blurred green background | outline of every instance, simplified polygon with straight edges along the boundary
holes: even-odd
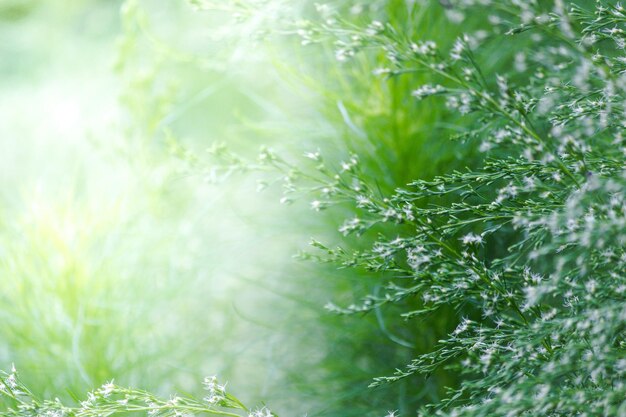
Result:
[[[40,395],[70,399],[110,380],[167,394],[178,391],[202,394],[199,382],[204,375],[218,374],[245,402],[266,402],[282,416],[376,416],[390,408],[410,413],[419,404],[441,397],[444,386],[456,383],[454,375],[442,373],[427,379],[410,379],[372,393],[366,388],[372,377],[388,374],[431,345],[458,321],[455,311],[421,324],[403,322],[393,310],[360,317],[336,317],[323,310],[327,301],[352,302],[378,286],[380,276],[295,261],[290,255],[306,247],[309,235],[335,244],[341,240],[336,230],[351,208],[347,207],[312,216],[306,200],[287,207],[279,204],[280,188],[257,193],[254,175],[234,177],[213,185],[214,170],[205,160],[206,149],[220,141],[242,155],[254,155],[264,143],[296,162],[304,152],[319,149],[333,161],[357,152],[366,174],[386,193],[416,178],[428,178],[476,158],[472,150],[446,141],[442,129],[451,117],[441,103],[416,103],[411,96],[412,86],[426,77],[420,74],[389,79],[372,74],[385,59],[374,51],[347,63],[336,62],[331,44],[302,47],[296,37],[271,33],[283,18],[315,17],[314,1],[269,2],[252,18],[235,25],[225,12],[199,10],[187,2],[66,0],[52,2],[0,0],[0,195],[0,363],[7,370],[14,362],[26,382]],[[475,23],[451,23],[438,2],[390,1],[332,2],[338,13],[363,25],[375,18],[390,22],[412,38],[435,38],[445,46]],[[373,236],[343,243],[364,247]]]

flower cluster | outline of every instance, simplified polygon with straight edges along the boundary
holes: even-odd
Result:
[[[208,392],[208,396],[201,401],[193,398],[175,395],[167,399],[160,398],[146,391],[122,387],[110,382],[87,394],[87,398],[75,406],[64,405],[58,398],[53,401],[39,399],[21,382],[15,369],[9,373],[0,372],[0,405],[7,405],[0,410],[0,416],[7,417],[97,417],[108,415],[134,413],[157,417],[181,417],[201,414],[221,416],[276,417],[273,413],[265,407],[253,412],[245,406],[235,397],[226,392],[225,385],[220,385],[215,377],[206,377],[203,383],[204,389]]]

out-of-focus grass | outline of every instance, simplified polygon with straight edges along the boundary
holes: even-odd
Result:
[[[155,91],[148,67],[121,88],[120,77],[113,72],[121,26],[118,14],[120,3],[84,1],[62,7],[58,4],[35,4],[19,13],[3,12],[2,43],[0,118],[0,272],[3,284],[0,288],[0,360],[6,369],[14,362],[33,391],[51,397],[82,393],[114,377],[119,383],[159,390],[201,390],[198,382],[203,375],[221,373],[251,397],[258,397],[269,363],[250,365],[259,357],[254,324],[241,316],[239,304],[252,308],[260,304],[237,278],[242,275],[262,273],[283,258],[292,239],[267,229],[254,229],[265,216],[276,216],[274,207],[253,196],[254,184],[219,189],[187,176],[159,140],[151,136],[150,120],[163,126],[161,109],[170,110],[166,92],[161,107],[142,93]],[[233,115],[223,107],[222,115],[201,125],[218,131]],[[236,85],[220,94],[237,93]],[[146,101],[132,103],[139,96]]]

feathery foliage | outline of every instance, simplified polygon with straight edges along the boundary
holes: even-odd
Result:
[[[580,415],[593,416],[626,415],[626,343],[624,339],[626,272],[626,186],[624,126],[626,81],[623,62],[626,9],[618,3],[601,1],[596,3],[493,1],[461,1],[453,6],[458,15],[483,13],[489,22],[478,31],[460,36],[449,50],[441,50],[435,40],[410,38],[391,24],[374,21],[362,27],[334,15],[323,22],[307,21],[298,32],[305,44],[333,41],[337,60],[347,62],[367,50],[384,51],[388,65],[377,73],[390,77],[406,77],[418,72],[430,74],[431,82],[412,87],[415,100],[445,100],[446,106],[460,115],[454,124],[456,138],[471,144],[485,154],[478,168],[454,171],[430,180],[417,179],[389,195],[381,194],[369,172],[360,169],[356,153],[339,164],[326,163],[319,151],[305,154],[315,162],[310,168],[292,164],[268,150],[262,152],[258,164],[281,172],[287,202],[302,194],[314,194],[311,209],[318,211],[340,204],[349,204],[355,213],[338,228],[343,235],[377,233],[377,241],[367,249],[351,249],[351,240],[336,248],[313,241],[316,251],[303,257],[348,268],[370,270],[386,281],[383,292],[364,295],[362,302],[346,306],[328,305],[329,310],[342,314],[366,313],[387,305],[405,306],[402,318],[415,321],[452,306],[462,317],[457,327],[436,346],[390,376],[374,378],[373,387],[395,382],[414,374],[430,375],[442,367],[462,375],[462,383],[449,389],[449,397],[420,411],[424,415],[475,416],[512,415]],[[492,58],[482,45],[495,44],[506,49],[510,43],[518,49],[512,66],[504,73],[490,78],[480,68]],[[409,308],[409,300],[419,300],[419,309]]]
[[[20,380],[17,372],[14,367],[10,373],[0,372],[0,396],[12,403],[5,411],[1,411],[0,415],[8,417],[28,416],[37,417],[43,416],[50,417],[98,417],[126,413],[138,413],[155,417],[179,417],[198,414],[221,416],[240,417],[244,415],[251,417],[277,417],[268,408],[263,407],[250,410],[234,396],[227,392],[225,384],[220,384],[215,376],[206,377],[203,382],[203,388],[206,393],[205,398],[197,399],[175,395],[166,400],[142,390],[120,387],[112,381],[87,394],[87,398],[79,402],[78,406],[66,406],[58,398],[52,401],[38,399]]]

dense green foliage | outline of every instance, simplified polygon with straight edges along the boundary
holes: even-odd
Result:
[[[273,378],[265,377],[263,393],[249,396],[267,401],[279,415],[355,416],[626,416],[626,10],[617,1],[497,0],[328,2],[324,5],[306,1],[191,1],[196,11],[174,6],[166,19],[153,4],[128,0],[123,8],[124,25],[117,68],[127,87],[121,97],[131,118],[124,130],[125,149],[140,173],[155,166],[163,170],[163,180],[139,195],[148,200],[166,201],[139,223],[128,220],[129,227],[164,240],[169,229],[182,244],[193,235],[208,244],[214,228],[180,232],[178,221],[200,218],[207,197],[223,186],[247,186],[232,174],[253,171],[260,190],[291,207],[262,217],[271,233],[248,248],[283,258],[308,235],[317,236],[297,258],[310,262],[285,266],[262,277],[249,274],[246,285],[225,291],[249,308],[244,327],[233,317],[212,325],[218,337],[204,339],[211,348],[181,341],[193,336],[206,322],[195,317],[202,312],[202,295],[209,296],[216,284],[194,279],[176,289],[179,280],[163,278],[148,296],[157,308],[114,310],[114,321],[99,307],[109,295],[119,303],[148,289],[129,277],[148,264],[155,273],[167,266],[170,276],[187,278],[204,270],[202,262],[184,268],[142,259],[126,259],[125,252],[151,247],[142,244],[121,247],[113,263],[95,269],[86,260],[111,237],[97,240],[89,252],[62,245],[67,260],[43,273],[51,277],[52,292],[34,278],[42,269],[33,269],[28,250],[45,253],[65,235],[37,226],[21,245],[10,245],[2,267],[17,279],[5,287],[5,300],[13,300],[14,293],[36,288],[33,304],[6,303],[13,351],[31,340],[18,336],[40,309],[59,302],[53,321],[43,321],[42,332],[29,331],[34,343],[41,343],[49,332],[59,337],[60,358],[80,359],[63,347],[64,336],[54,330],[64,319],[101,341],[110,337],[121,345],[93,343],[94,358],[78,360],[83,381],[71,386],[71,398],[44,402],[41,396],[62,395],[48,387],[34,387],[31,393],[13,372],[2,375],[5,415],[96,416],[135,412],[178,417],[191,414],[267,417],[273,415],[267,408],[248,409],[211,376],[203,385],[179,382],[180,374],[160,369],[156,381],[142,367],[121,377],[157,392],[190,391],[169,399],[105,382],[119,376],[140,352],[123,343],[142,340],[142,327],[122,318],[137,313],[137,322],[158,324],[158,314],[174,292],[189,310],[177,311],[172,320],[185,320],[186,331],[165,325],[146,362],[158,364],[164,359],[204,368],[203,353],[236,365],[219,368],[238,390],[254,390],[255,367],[269,366]],[[236,351],[252,330],[276,355],[266,356]],[[206,45],[199,41],[204,25],[235,26]],[[116,369],[98,365],[96,357],[121,355]],[[266,142],[256,161],[246,142]],[[217,184],[200,192],[193,185],[199,177]],[[182,256],[176,245],[161,244],[163,252]],[[93,319],[114,324],[101,334]],[[89,283],[96,270],[103,286],[76,284]],[[90,393],[85,401],[76,393],[82,383]],[[250,204],[248,199],[233,199],[234,207]],[[285,246],[269,246],[268,240],[285,240]],[[272,61],[250,76],[249,68]],[[178,34],[179,22],[194,23]],[[174,187],[168,180],[186,178]],[[101,301],[92,307],[84,299]]]
[[[386,273],[384,291],[373,293],[346,307],[328,304],[329,310],[343,314],[366,313],[391,304],[404,306],[404,319],[425,321],[452,306],[463,317],[454,331],[393,376],[376,378],[372,386],[395,382],[415,374],[431,375],[442,367],[463,375],[460,385],[449,387],[449,397],[422,410],[422,414],[455,415],[624,415],[626,411],[624,376],[624,272],[626,268],[624,182],[624,81],[622,67],[624,8],[618,4],[598,3],[595,8],[568,4],[467,2],[457,13],[493,6],[482,30],[459,37],[447,54],[433,40],[415,40],[392,24],[375,21],[362,28],[335,14],[323,24],[307,23],[298,32],[306,44],[334,39],[338,61],[347,61],[365,50],[382,50],[388,63],[376,73],[396,77],[425,72],[432,75],[432,83],[414,86],[413,94],[417,100],[443,95],[447,106],[464,116],[455,123],[458,138],[468,141],[486,155],[482,169],[452,171],[431,180],[416,180],[386,196],[359,166],[358,153],[337,165],[326,164],[318,151],[305,154],[316,163],[309,171],[266,151],[259,161],[283,172],[287,199],[295,190],[316,194],[310,206],[318,211],[337,204],[353,203],[356,211],[338,230],[345,235],[378,232],[377,241],[366,249],[352,249],[350,242],[334,248],[314,241],[313,245],[323,253],[304,256],[344,267]],[[502,48],[510,37],[529,37],[527,43],[512,41],[519,49],[509,74],[489,77],[480,64],[491,57],[481,44],[497,42]],[[410,301],[419,298],[417,309]]]

